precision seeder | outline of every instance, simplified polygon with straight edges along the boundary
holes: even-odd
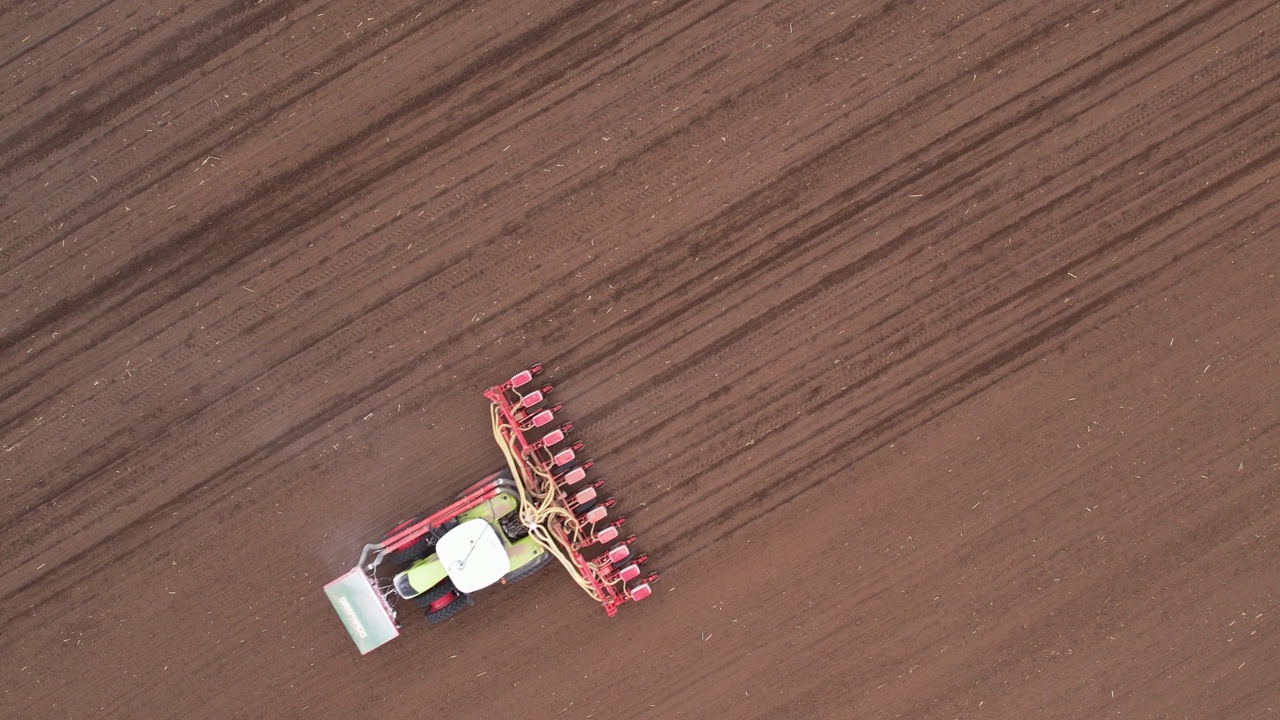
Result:
[[[473,484],[444,509],[401,522],[378,542],[365,545],[357,566],[324,587],[326,593],[363,655],[400,634],[393,602],[412,601],[424,610],[428,623],[440,622],[473,605],[472,593],[491,585],[519,582],[554,560],[567,570],[576,583],[613,617],[619,605],[647,597],[658,574],[641,575],[648,556],[632,554],[635,536],[619,539],[625,518],[608,518],[615,499],[599,497],[603,479],[586,480],[593,463],[577,459],[583,443],[568,441],[572,423],[554,424],[562,405],[548,405],[549,384],[535,390],[529,386],[543,368],[537,364],[483,393],[489,400],[493,434],[506,460],[506,467]],[[383,563],[406,566],[389,579],[379,580],[376,569]]]

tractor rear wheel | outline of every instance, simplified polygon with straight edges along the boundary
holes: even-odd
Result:
[[[443,607],[434,611],[428,610],[425,614],[425,618],[428,623],[434,624],[442,622],[452,617],[463,610],[474,605],[474,601],[469,594],[459,593],[455,591],[453,600]]]
[[[434,538],[428,534],[403,549],[389,553],[385,558],[390,564],[405,564],[414,562],[430,555],[434,547]]]
[[[414,598],[415,603],[420,607],[430,609],[432,605],[436,605],[448,595],[452,593],[457,593],[451,580],[446,578],[435,586]],[[443,607],[442,604],[437,607]]]

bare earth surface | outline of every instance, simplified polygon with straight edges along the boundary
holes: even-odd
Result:
[[[0,418],[0,717],[621,718],[1260,718],[1280,715],[1280,112],[1280,10],[1269,0],[1182,2],[546,2],[9,0],[0,9]],[[477,596],[477,607],[432,628],[408,608],[401,639],[360,658],[320,589],[398,519],[437,506],[499,462],[480,390],[539,360],[661,578],[653,597],[609,619],[559,571]]]

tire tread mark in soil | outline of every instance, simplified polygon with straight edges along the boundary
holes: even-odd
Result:
[[[947,336],[977,322],[996,310],[989,310],[976,317],[970,318],[957,327],[950,328],[950,332],[936,334],[923,345],[910,349],[898,348],[906,353],[899,354],[897,364],[902,364],[945,340]],[[885,367],[859,379],[844,378],[834,385],[843,385],[841,395],[850,395],[869,385],[872,381],[882,378],[891,368]],[[934,375],[943,373],[945,361],[929,367],[905,381],[884,395],[891,395],[899,390],[920,385]],[[1116,244],[1122,244],[1127,240],[1123,236],[1111,246],[1098,248],[1083,256],[1071,260],[1066,266],[1076,266],[1105,256],[1116,250]],[[1158,213],[1144,221],[1140,229],[1126,235],[1129,241],[1135,240],[1167,218]],[[1034,297],[1038,292],[1038,287],[1031,286],[1018,292],[1018,297],[1008,297],[998,303],[1001,307],[1013,305],[1022,297]],[[1271,208],[1264,208],[1248,218],[1233,225],[1229,232],[1234,232],[1252,222]],[[727,458],[722,457],[706,466],[711,470],[719,470]],[[1215,207],[1191,224],[1222,212],[1223,207]],[[1047,282],[1056,278],[1060,280],[1061,273],[1042,275],[1042,282]],[[1034,327],[1034,318],[1026,317],[1017,321]],[[1117,270],[1113,268],[1093,278],[1094,282]],[[1060,296],[1047,305],[1052,306],[1061,302],[1064,296]],[[1063,290],[1066,295],[1074,294],[1075,289]],[[784,392],[784,396],[796,392],[793,388]],[[1242,176],[1247,176],[1247,169]]]
[[[808,159],[787,172],[770,186],[755,192],[701,225],[703,229],[721,225],[720,234],[726,238],[758,223],[770,204],[765,197],[774,192],[781,198],[779,204],[788,204],[798,191],[799,187],[791,187],[790,192],[780,191],[782,187],[804,184],[799,175],[809,170],[816,164],[827,162],[836,149],[832,149]],[[954,163],[963,156],[986,144],[992,139],[1041,112],[1041,108],[1034,107],[999,127],[993,129],[974,141],[934,162],[939,167]],[[836,199],[833,204],[846,207],[857,198],[861,203],[855,212],[845,212],[846,216],[853,217],[875,202],[883,200],[919,181],[928,173],[920,172],[905,178],[870,200],[855,197],[866,183],[861,183]],[[662,254],[654,253],[619,268],[605,280],[609,284],[615,284],[653,265]],[[860,137],[875,129],[889,127],[897,115],[910,110],[901,110],[878,120],[871,125],[851,131],[844,144],[852,144]],[[1025,96],[1032,94],[1042,86],[1059,79],[1072,69],[1090,60],[1084,60],[1021,93],[1003,105],[1012,105]],[[628,337],[606,350],[605,354],[616,353],[619,346],[625,346],[635,341],[637,337]],[[956,131],[979,125],[985,118],[977,117],[961,125]],[[909,165],[917,161],[913,156],[925,154],[927,148],[905,158],[901,165]],[[885,168],[876,175],[886,175],[895,168]],[[729,218],[738,218],[737,223],[726,223],[721,220]],[[938,93],[946,92],[947,83],[939,86]],[[1048,102],[1058,102],[1062,98],[1054,98]]]
[[[1196,553],[1177,539],[1164,545],[1166,552],[1146,552],[1145,556],[1157,561],[1138,563],[1124,572],[1114,575],[1117,581],[1107,589],[1106,596],[1116,598],[1137,596],[1174,577],[1189,557],[1204,557],[1204,553]],[[1198,544],[1227,545],[1231,528],[1250,527],[1258,522],[1274,493],[1274,488],[1264,488],[1243,483],[1237,485],[1238,494],[1231,499],[1231,507],[1251,507],[1254,512],[1233,515],[1240,522],[1230,523],[1233,513],[1229,510],[1219,510],[1206,518],[1194,520],[1203,529],[1186,535],[1198,538]],[[1096,613],[1096,598],[1063,594],[1049,611],[1054,623],[1035,629],[1047,638],[1058,637],[1070,632],[1058,623],[1079,623],[1081,617],[1090,623],[1102,623],[1105,619]],[[813,661],[802,666],[801,672],[823,673],[829,661],[823,661],[843,648],[837,644],[848,641],[835,634],[814,638],[807,650]],[[966,558],[945,553],[917,571],[919,577],[938,577],[938,572],[965,562]],[[997,648],[1008,646],[1010,634],[1027,633],[1026,628],[1014,625],[990,635],[984,635],[982,642],[991,647],[991,657],[998,656]],[[891,648],[909,656],[917,650],[899,646],[899,637],[869,644],[862,650],[872,657],[895,656],[885,651]],[[975,679],[963,676],[951,679],[947,685],[933,690],[937,697],[958,697],[963,693],[954,687],[967,687],[978,683]],[[854,600],[862,605],[866,598],[892,592],[892,586],[880,581],[863,587]],[[689,678],[684,684],[675,686],[667,697],[680,698],[685,691],[706,681],[706,674]],[[1055,494],[1050,493],[1020,507],[1019,516],[1026,517],[1032,509],[1051,503]],[[930,696],[919,699],[920,705],[907,714],[913,717],[925,717],[937,698]],[[780,625],[793,627],[792,617],[815,621],[811,609],[804,609],[783,617]],[[1257,437],[1266,437],[1275,432],[1278,426],[1274,425],[1259,433]],[[1154,504],[1165,505],[1163,498],[1152,498]],[[1237,451],[1247,445],[1242,442],[1229,450]],[[988,673],[987,665],[974,671]],[[1086,610],[1074,612],[1070,608],[1078,606]],[[999,548],[991,548],[992,552],[999,554]],[[1017,662],[1005,658],[1006,663]],[[1008,578],[1012,582],[1021,578]]]
[[[99,307],[98,316],[115,316],[126,302],[140,296],[148,296],[152,308],[165,304],[208,277],[225,270],[262,245],[274,243],[310,224],[345,198],[406,167],[428,149],[442,145],[478,119],[488,117],[536,89],[537,83],[526,83],[517,94],[490,104],[462,121],[456,121],[433,136],[433,142],[385,162],[334,189],[313,198],[310,184],[317,181],[318,172],[335,155],[349,149],[368,137],[374,137],[394,121],[410,115],[448,91],[456,90],[465,80],[497,65],[510,51],[545,33],[547,28],[560,26],[560,21],[576,14],[577,4],[549,23],[521,34],[507,49],[501,48],[461,69],[447,81],[419,94],[392,113],[382,117],[362,131],[361,137],[350,137],[305,162],[296,169],[273,178],[248,194],[250,207],[259,206],[257,214],[234,202],[218,211],[201,227],[188,231],[162,247],[148,249],[123,268],[111,282],[103,281],[73,297],[63,298],[13,331],[11,340],[0,342],[0,352],[12,351],[18,339],[35,335],[35,329],[62,321],[79,307]],[[298,210],[273,224],[272,232],[259,243],[242,241],[234,250],[208,241],[217,233],[209,227],[225,227],[231,237],[253,237],[259,218],[278,217],[281,209],[263,199],[283,191],[289,194]],[[120,300],[107,304],[95,302],[110,289],[133,282],[142,283]],[[147,280],[149,267],[176,260],[192,246],[197,248],[171,271]],[[572,71],[584,58],[578,57],[574,63],[556,63],[556,77]],[[176,279],[202,260],[206,266],[195,271],[196,279]],[[146,310],[126,316],[121,327],[129,326]],[[160,286],[169,291],[163,296],[146,294]],[[116,332],[117,328],[102,328],[101,337]],[[585,30],[576,37],[585,39],[589,33]],[[616,35],[610,39],[616,43],[620,38]]]
[[[198,132],[185,139],[173,143],[153,161],[103,190],[96,190],[89,199],[49,220],[41,222],[39,228],[20,243],[11,243],[0,249],[0,262],[11,264],[14,254],[36,244],[41,233],[49,235],[48,242],[17,262],[29,261],[35,254],[81,232],[119,206],[122,197],[143,195],[178,175],[218,148],[218,152],[227,153],[237,147],[236,141],[249,138],[269,124],[274,113],[324,89],[355,68],[366,57],[383,52],[400,40],[417,32],[460,6],[460,2],[426,16],[416,25],[408,27],[398,36],[375,34],[341,47],[326,59],[298,70],[257,97],[248,107],[240,109],[230,119],[206,122]],[[55,233],[48,228],[63,226],[77,217],[83,218]],[[389,19],[385,26],[389,27],[404,19],[400,16]],[[111,159],[129,163],[129,158],[114,154]],[[383,41],[371,48],[361,49],[363,45],[373,45],[376,41]],[[9,293],[0,293],[0,300],[6,299]],[[42,206],[41,211],[48,213],[48,207]]]
[[[81,450],[80,455],[68,460],[61,474],[69,480],[52,487],[44,497],[32,501],[28,511],[15,514],[0,529],[11,527],[32,513],[38,511],[40,505],[58,500],[67,492],[83,483],[98,477],[108,469],[135,455],[140,449],[136,442],[112,442],[120,438],[127,438],[134,429],[130,426],[121,426],[91,448]],[[270,318],[269,303],[254,312],[237,312],[229,318],[229,328],[224,332],[215,332],[204,338],[199,347],[183,348],[180,354],[181,362],[199,356],[201,347],[205,352],[228,342],[231,338],[249,333],[256,327]],[[302,339],[275,363],[239,383],[243,386],[261,384],[279,368],[317,349],[324,343],[345,332],[350,325],[340,324],[336,330],[331,330]],[[167,419],[165,424],[171,428],[181,428],[229,396],[211,395],[202,402],[191,402],[184,413]],[[149,363],[135,381],[144,384],[172,375],[175,371],[171,364],[164,361],[157,363]],[[114,444],[121,448],[97,460],[81,471],[75,469],[85,455],[101,448],[108,448]],[[403,292],[374,301],[374,307],[382,307],[401,297]],[[131,393],[126,387],[119,391],[124,397]],[[380,263],[367,264],[371,273]],[[463,340],[460,335],[447,344],[453,344]],[[340,272],[341,266],[330,269],[331,274]],[[370,251],[377,246],[365,244]]]
[[[1209,237],[1186,251],[1175,253],[1174,257],[1154,270],[1109,290],[1031,334],[1019,339],[930,392],[929,398],[938,399],[956,396],[951,402],[918,420],[931,402],[927,399],[856,432],[844,443],[837,443],[829,453],[801,463],[790,475],[796,478],[812,477],[806,482],[796,482],[776,501],[708,541],[710,546],[726,539],[742,525],[832,480],[814,473],[816,468],[849,451],[890,433],[897,435],[908,433],[938,418],[1006,376],[1034,362],[1034,358],[1017,362],[1036,349],[1052,341],[1112,305],[1119,298],[1129,296],[1161,274],[1195,254],[1220,242],[1218,237]],[[712,524],[721,525],[782,492],[783,488],[771,484],[755,492],[747,498],[723,510]],[[1160,216],[1150,219],[1112,243],[1094,250],[1089,254],[1099,257],[1157,227],[1168,219]],[[690,536],[680,536],[658,548],[653,552],[674,555],[673,564],[695,553],[675,554],[675,549],[689,542]],[[1236,172],[1236,180],[1275,161],[1280,152],[1273,152]],[[1020,294],[1030,295],[1060,279],[1060,272],[1050,276],[1043,276]],[[900,385],[904,388],[922,382],[937,368],[930,368]],[[887,439],[874,447],[861,451],[855,460],[865,459],[891,441]],[[1233,225],[1237,229],[1255,221],[1270,206]],[[966,387],[987,376],[994,376],[999,369],[1004,373],[964,392]],[[851,386],[834,397],[834,401],[874,379],[869,377],[866,382]],[[843,427],[855,420],[859,407],[838,423]],[[1201,199],[1213,194],[1214,185],[1209,185],[1199,193]],[[1012,297],[1001,301],[1002,306],[1011,303]]]
[[[29,383],[20,379],[13,383],[9,392],[0,392],[0,401],[9,405],[14,411],[11,418],[0,420],[0,430],[6,430],[27,414],[65,390],[69,384],[53,388],[44,397],[33,399],[21,408],[14,406],[11,401],[15,393],[20,391]],[[44,346],[33,353],[29,353],[23,357],[23,368],[30,368],[29,373],[40,373],[41,361],[45,352],[49,350],[49,346]],[[157,176],[155,181],[146,184],[137,192],[146,192],[164,179],[178,172],[181,168],[175,168]],[[301,71],[279,88],[281,92],[294,86],[295,81],[299,82],[309,75],[309,71]],[[158,160],[153,165],[143,169],[139,174],[145,176],[160,172],[165,160]],[[310,87],[290,98],[288,102],[293,102],[305,94],[314,91],[315,87],[324,87],[334,78],[327,78],[314,87]],[[256,113],[255,109],[250,109],[243,117],[256,114],[260,115],[258,122],[269,122],[270,113]],[[187,161],[193,161],[209,150],[209,146],[203,146],[202,150],[189,156]],[[203,142],[211,130],[206,130],[195,142]],[[86,225],[107,212],[104,210],[86,221]],[[189,310],[178,321],[194,314],[197,310]],[[99,339],[111,336],[109,332],[104,332],[99,335]],[[343,69],[343,73],[355,66],[353,62]],[[363,235],[357,241],[372,236],[371,232]],[[241,121],[233,120],[230,125],[242,125]],[[9,373],[15,373],[22,368],[12,368]],[[436,16],[430,16],[423,22],[429,22]],[[277,107],[279,103],[271,103],[270,107]],[[0,256],[4,251],[0,249]]]
[[[434,102],[444,93],[456,90],[469,78],[491,68],[527,41],[545,33],[547,27],[558,27],[554,20],[541,27],[525,32],[506,48],[500,48],[458,72],[449,81],[418,95],[391,115],[385,116],[363,132],[363,137],[374,137],[394,121],[413,114],[422,106]],[[302,180],[312,177],[331,155],[353,147],[364,138],[350,138],[283,177],[275,178],[249,196],[255,198],[264,197],[281,188],[292,190],[299,186]],[[321,202],[303,203],[309,216],[354,192],[361,186],[367,187],[378,177],[390,175],[420,156],[417,152],[382,165],[358,180],[349,182],[338,191],[327,193]],[[163,248],[152,248],[124,269],[121,274],[137,276],[172,253],[190,245],[197,245],[200,237],[212,234],[207,228],[197,228],[183,235]],[[20,337],[31,334],[30,330],[60,319],[70,312],[72,307],[55,307],[44,311],[14,335]],[[244,208],[232,203],[216,214],[205,225],[223,225],[244,212]],[[471,122],[463,121],[451,124],[446,130],[435,134],[437,141],[426,149],[444,144]],[[67,306],[81,306],[93,298],[92,289],[81,296],[60,302]],[[584,60],[579,57],[573,65],[558,64],[556,78],[570,71]],[[536,89],[537,83],[526,83],[521,95],[510,99],[513,103]],[[499,111],[503,105],[500,101],[497,106],[491,105],[478,115],[482,118]],[[234,253],[232,261],[219,263],[218,270],[224,269],[241,258],[242,253]],[[156,278],[129,297],[141,294],[157,284],[161,278]],[[294,227],[286,227],[272,234],[276,240]],[[264,218],[276,214],[273,207],[263,211]],[[253,222],[241,222],[247,226],[241,234],[248,235]],[[584,31],[575,37],[585,40],[590,31]],[[578,6],[566,11],[565,17],[575,14]],[[229,255],[224,248],[218,248],[220,256]],[[294,194],[305,196],[307,191],[303,189]],[[0,350],[8,349],[4,343],[0,343]]]
[[[935,339],[930,341],[929,345],[935,344],[938,335],[947,334],[951,331],[956,329],[948,326],[948,332],[935,334],[926,327],[920,331],[914,331],[910,328],[902,330],[903,335],[907,337],[907,340],[901,340],[888,348],[880,351],[879,355],[885,355],[886,353],[891,356],[896,355],[902,357],[901,353],[908,352],[912,355],[927,348],[918,348],[912,349],[909,345],[911,338],[919,337],[923,337],[922,332],[935,337]],[[779,391],[782,397],[793,397],[803,389],[799,387],[805,383]],[[931,373],[940,372],[941,367],[932,367],[921,376],[911,382],[922,381]],[[645,431],[641,431],[641,434],[632,436],[632,442],[643,444],[646,440]],[[1238,158],[1237,154],[1229,148],[1222,150],[1222,154],[1229,155],[1231,159]],[[1105,254],[1109,251],[1104,247],[1103,249],[1092,253],[1092,259],[1096,260],[1100,253]],[[1079,257],[1070,261],[1070,265],[1079,262],[1087,262],[1090,258]],[[854,379],[846,378],[843,381],[834,383],[838,385],[854,383]],[[832,349],[831,353],[843,357],[849,353]],[[1023,318],[1016,321],[1020,323],[1025,323],[1032,322],[1030,318]],[[940,305],[949,306],[954,305],[954,300],[940,303]],[[1217,175],[1219,171],[1215,170],[1206,172],[1213,175]],[[1081,197],[1076,200],[1083,202],[1087,201],[1087,198]],[[866,383],[856,382],[855,389]],[[1193,179],[1189,179],[1188,183],[1199,184]],[[1192,161],[1189,166],[1194,167],[1199,165]],[[743,342],[749,342],[749,336],[743,338]],[[649,434],[650,434],[658,428],[651,428]],[[760,433],[756,433],[752,437],[758,437]],[[852,364],[857,365],[858,361],[854,360]],[[871,306],[876,304],[874,301],[869,303]],[[1124,221],[1127,222],[1127,212]],[[997,231],[997,234],[1002,234],[1002,231]],[[1218,212],[1222,210],[1221,208],[1214,211]],[[845,344],[853,344],[851,341]],[[1063,298],[1058,298],[1059,302]],[[850,366],[847,362],[846,367]],[[1177,196],[1178,192],[1173,194]]]
[[[19,414],[19,416],[20,416],[20,415]]]
[[[113,0],[104,0],[96,6],[86,11],[44,37],[29,45],[21,44],[17,50],[8,58],[0,62],[0,71],[7,69],[14,63],[19,61],[23,56],[39,51],[47,43],[112,4]]]
[[[961,158],[987,145],[996,138],[1041,113],[1045,107],[1063,101],[1064,96],[1055,96],[1025,111],[923,167],[869,197],[855,197],[864,190],[865,183],[859,183],[847,191],[832,204],[844,208],[801,236],[798,244],[805,244],[841,225],[854,221],[869,208],[882,203],[909,188],[940,168],[957,164]],[[762,195],[779,189],[771,187],[760,189],[701,225],[708,229],[722,219],[740,218],[739,222],[727,221],[719,229],[720,243],[727,242],[728,238],[757,223],[768,211],[768,205],[762,201]],[[652,333],[652,328],[666,326],[689,307],[698,306],[696,300],[669,311],[648,326],[640,327],[628,335],[621,337],[599,352],[580,361],[587,366],[593,366]],[[615,285],[647,267],[660,265],[658,252],[652,257],[642,259],[620,268],[604,281]],[[755,262],[753,270],[738,278],[739,282],[767,269],[792,250],[786,243],[774,243],[772,253]],[[800,163],[772,184],[777,185],[801,180],[800,174],[810,169],[813,164],[824,162],[833,150]],[[1044,85],[1059,79],[1075,68],[1093,61],[1086,57],[1034,87],[1020,93],[1004,105],[1012,105]],[[1100,77],[1136,60],[1136,55],[1123,58],[1114,65],[1102,68],[1093,77]],[[672,367],[645,388],[637,388],[630,393],[636,396],[680,371]],[[984,118],[976,117],[959,126],[952,134],[980,124]],[[850,134],[845,142],[851,144],[867,132],[861,129]],[[889,255],[890,247],[877,250],[876,260]],[[886,176],[896,168],[886,167],[871,177]],[[899,164],[916,167],[915,158],[909,157]],[[875,124],[886,127],[896,112]],[[712,268],[701,273],[703,277],[713,276],[719,268]],[[718,291],[707,291],[700,300],[705,301]],[[707,347],[702,354],[715,354],[715,347]],[[792,224],[800,223],[805,216],[797,216]],[[1194,26],[1192,22],[1180,28],[1179,32]],[[586,417],[584,421],[591,424],[597,417]],[[929,149],[920,149],[914,155],[925,154]],[[868,262],[854,272],[870,267]],[[946,84],[940,86],[938,92],[945,92]],[[1160,44],[1169,41],[1167,36]],[[627,397],[620,401],[627,404]]]
[[[467,328],[444,339],[431,349],[416,356],[406,363],[391,368],[358,390],[343,396],[348,404],[353,404],[359,399],[373,396],[396,382],[418,370],[425,363],[434,362],[436,353],[460,344],[473,329]],[[103,474],[111,467],[145,450],[141,447],[132,446],[83,472],[77,473],[66,482],[60,484],[51,490],[44,503],[54,503],[67,493]],[[300,358],[346,330],[345,325],[314,337],[301,346],[293,349],[275,365],[250,378],[243,386],[248,386],[263,380],[271,373],[295,359]],[[222,395],[211,396],[206,403],[196,406],[180,418],[169,422],[165,434],[181,432],[185,422],[190,421],[231,397],[232,391]],[[28,517],[41,511],[41,505],[35,505],[11,516],[4,525],[0,525],[0,531],[13,528]],[[323,417],[318,421],[322,424],[332,418]],[[397,294],[397,299],[406,296],[407,292]],[[484,325],[491,320],[483,320]]]
[[[24,165],[41,161],[50,154],[68,145],[88,128],[108,123],[126,110],[165,86],[196,70],[224,51],[225,47],[237,45],[258,32],[282,13],[288,13],[302,4],[302,0],[286,0],[283,6],[252,10],[258,3],[247,0],[239,0],[196,26],[178,33],[176,37],[133,64],[120,70],[63,107],[30,124],[22,131],[0,141],[0,173],[9,173]],[[92,105],[98,98],[102,98],[100,104]]]

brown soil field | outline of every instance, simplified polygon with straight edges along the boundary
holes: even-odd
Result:
[[[1259,718],[1280,716],[1280,56],[1280,8],[1268,0],[996,2],[793,1],[538,2],[10,0],[0,13],[0,499],[0,715],[6,718],[958,718]],[[400,639],[360,657],[321,590],[400,518],[438,506],[500,462],[481,390],[539,361],[660,578],[652,597],[609,618],[559,571],[477,595],[477,606],[436,627],[404,612]]]

